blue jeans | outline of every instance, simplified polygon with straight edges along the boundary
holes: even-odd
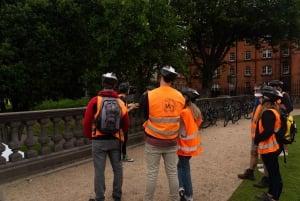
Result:
[[[179,154],[178,158],[179,158],[177,165],[178,177],[179,184],[179,188],[183,188],[185,190],[185,194],[189,197],[193,196],[193,191],[191,178],[190,163],[191,156],[180,156]]]
[[[105,192],[106,188],[105,181],[105,172],[106,158],[108,155],[113,171],[114,175],[113,184],[113,191],[112,196],[115,198],[121,198],[122,194],[123,172],[121,157],[121,142],[117,139],[110,140],[92,140],[92,153],[94,165],[95,174],[94,179],[94,188],[96,196],[97,201],[105,201]]]
[[[177,146],[165,147],[161,147],[153,146],[147,143],[145,145],[145,157],[147,169],[146,172],[147,176],[146,189],[144,200],[145,201],[153,201],[156,187],[157,179],[160,163],[161,158],[163,158],[165,170],[168,179],[169,187],[169,200],[172,201],[178,201],[178,182],[176,164],[177,160],[177,156],[176,152],[177,150]]]

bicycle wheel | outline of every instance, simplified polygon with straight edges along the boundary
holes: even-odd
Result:
[[[224,116],[225,114],[224,119],[224,127],[226,127],[227,126],[230,119],[230,114],[225,112]]]
[[[252,117],[253,107],[252,109],[252,104],[246,104],[244,114],[244,118],[247,119],[251,119]]]
[[[206,128],[210,126],[210,123],[209,118],[207,113],[204,113],[203,116],[203,120],[201,124],[200,128]]]

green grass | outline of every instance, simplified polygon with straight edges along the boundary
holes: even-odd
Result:
[[[281,174],[283,182],[283,188],[281,196],[279,201],[300,201],[300,130],[299,128],[295,138],[296,142],[288,146],[289,155],[286,157],[287,163],[284,164],[283,157],[279,157],[280,169]],[[253,184],[261,179],[262,174],[256,170],[255,173],[256,181],[251,181],[247,180],[243,181],[239,187],[236,190],[228,201],[257,201],[254,196],[257,194],[268,191],[265,189],[260,189],[253,187]],[[295,116],[296,121],[300,126],[300,116]]]

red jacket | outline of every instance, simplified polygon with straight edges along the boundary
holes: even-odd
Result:
[[[97,96],[94,96],[89,102],[86,108],[83,121],[83,127],[85,136],[91,139],[92,128],[92,124],[94,117],[95,112],[96,114],[97,106]],[[121,127],[123,132],[127,132],[130,125],[130,122],[129,117],[127,112],[126,114],[122,119],[121,123]],[[105,97],[112,97],[119,98],[117,92],[113,90],[103,90],[98,93],[98,95]]]

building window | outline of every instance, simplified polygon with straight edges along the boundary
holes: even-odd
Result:
[[[236,56],[234,52],[230,52],[229,57],[229,61],[231,62],[235,61],[236,57]]]
[[[290,74],[290,67],[288,63],[282,63],[281,66],[281,73],[282,75],[286,75]]]
[[[262,53],[262,58],[267,59],[268,58],[272,58],[272,50],[270,49],[264,49]]]
[[[220,77],[220,73],[219,69],[216,69],[213,74],[213,78],[219,78]]]
[[[262,71],[262,75],[271,75],[272,73],[272,67],[267,65],[265,65],[264,67],[263,65]]]
[[[245,82],[245,93],[248,94],[252,92],[252,90],[251,83],[249,82]]]
[[[251,60],[251,52],[249,51],[245,51],[245,60]]]
[[[289,48],[288,47],[284,47],[283,49],[282,47],[282,57],[288,57],[289,55]]]
[[[251,70],[250,66],[248,66],[245,68],[244,75],[245,76],[251,76]]]

